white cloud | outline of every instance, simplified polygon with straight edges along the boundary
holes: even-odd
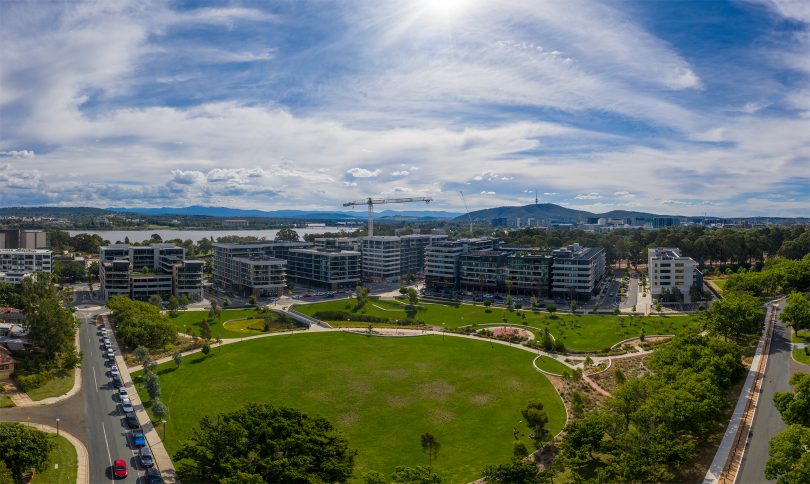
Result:
[[[575,199],[580,200],[589,200],[600,199],[604,197],[598,193],[592,192],[593,193],[583,194],[579,194],[575,196]]]
[[[393,177],[394,176],[407,176],[411,173],[410,172],[409,170],[399,170],[391,173]]]
[[[13,150],[11,151],[4,151],[0,152],[0,158],[19,158],[30,159],[35,157],[34,151],[30,150],[21,150],[17,151]]]
[[[350,168],[345,172],[356,178],[367,178],[376,177],[382,173],[382,170],[376,169],[372,171],[364,168],[354,167],[356,168]]]
[[[171,181],[178,184],[191,185],[199,184],[204,183],[207,179],[205,174],[199,171],[191,170],[187,171],[179,170],[172,170],[171,173],[173,177]]]
[[[614,196],[621,198],[634,198],[635,196],[634,194],[627,191],[618,191],[613,193]]]
[[[544,192],[543,195],[548,196],[555,196],[560,194],[556,192],[555,192]]]
[[[494,195],[497,193],[493,191],[481,191],[480,194],[483,195]]]

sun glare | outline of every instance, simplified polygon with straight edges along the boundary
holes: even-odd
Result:
[[[450,18],[458,14],[466,8],[470,4],[472,0],[423,0],[424,3],[427,10],[436,15],[448,18]]]

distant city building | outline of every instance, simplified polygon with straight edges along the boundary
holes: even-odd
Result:
[[[11,284],[19,284],[24,278],[36,273],[41,272],[51,273],[53,265],[53,256],[52,251],[43,249],[24,249],[0,249],[0,282]]]
[[[344,237],[321,237],[314,239],[314,244],[316,248],[345,250],[356,251],[360,251],[360,238]]]
[[[244,219],[227,219],[222,221],[223,227],[228,228],[240,228],[248,226],[249,224],[248,220]]]
[[[583,247],[576,243],[563,248],[552,251],[553,262],[552,273],[552,293],[554,297],[584,299],[588,299],[596,294],[597,288],[605,273],[606,258],[604,249]]]
[[[652,226],[656,229],[660,228],[673,227],[678,227],[680,224],[680,219],[676,217],[654,217],[652,221]]]
[[[434,241],[447,239],[447,235],[421,234],[401,236],[383,236],[361,237],[361,244],[363,279],[372,282],[398,282],[404,277],[423,273],[425,264],[425,248]]]
[[[146,300],[155,294],[162,298],[186,296],[191,301],[200,301],[203,297],[203,277],[204,261],[185,259],[185,249],[171,244],[153,244],[146,246],[132,246],[128,244],[114,244],[100,248],[99,273],[102,293],[105,299],[118,295],[140,300]]]
[[[336,249],[329,249],[299,248],[301,249],[290,249],[287,261],[287,280],[309,286],[335,290],[346,288],[353,288],[360,282],[362,273],[361,268],[361,252]]]
[[[655,299],[661,299],[662,295],[671,294],[676,291],[683,296],[683,302],[688,303],[692,302],[692,287],[696,287],[702,290],[703,282],[702,274],[697,268],[696,262],[689,257],[682,256],[678,248],[649,248],[648,253],[648,277],[651,295]]]
[[[504,228],[508,227],[508,219],[504,217],[498,217],[492,219],[491,224],[493,228]]]

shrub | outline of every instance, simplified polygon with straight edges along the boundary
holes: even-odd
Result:
[[[26,392],[39,388],[43,386],[50,380],[50,376],[49,372],[41,372],[30,375],[20,376],[19,375],[16,379],[23,391]]]

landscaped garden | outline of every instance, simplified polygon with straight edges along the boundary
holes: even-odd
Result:
[[[47,398],[60,396],[69,392],[72,388],[74,384],[74,370],[69,370],[61,374],[56,375],[40,387],[28,391],[27,394],[32,400],[37,401]]]
[[[810,365],[810,355],[805,348],[797,348],[792,351],[793,356],[795,360],[806,365]]]
[[[220,316],[209,323],[212,338],[237,338],[262,334],[265,330],[264,319],[268,320],[268,331],[278,331],[288,327],[281,319],[279,315],[269,311],[263,312],[256,308],[248,309],[220,309]],[[169,322],[181,333],[200,336],[202,322],[209,318],[209,311],[205,310],[198,311],[179,311],[176,316],[169,318]]]
[[[435,327],[453,329],[462,326],[482,324],[520,324],[548,330],[553,336],[563,342],[568,349],[576,351],[597,351],[605,349],[625,339],[639,337],[643,331],[645,335],[662,334],[683,334],[697,330],[701,326],[697,316],[649,316],[570,314],[550,314],[543,310],[509,310],[504,308],[465,304],[447,305],[424,303],[417,305],[416,310],[408,310],[407,305],[397,301],[369,299],[359,310],[355,310],[356,300],[347,299],[295,306],[296,311],[340,325],[368,326],[369,322],[361,321],[367,317],[385,319],[389,325],[398,320],[416,320]],[[359,321],[353,322],[324,318],[323,316],[349,315]]]
[[[201,354],[186,357],[178,368],[173,362],[158,366],[163,402],[170,408],[165,444],[173,455],[203,417],[237,409],[249,402],[264,402],[293,407],[306,413],[325,416],[347,435],[351,446],[357,450],[355,477],[371,469],[389,476],[396,466],[427,465],[427,460],[420,443],[420,435],[430,431],[441,444],[441,450],[432,467],[447,482],[467,482],[477,479],[484,465],[508,461],[512,455],[513,429],[517,427],[525,444],[531,446],[521,412],[530,400],[541,399],[550,418],[546,427],[552,436],[562,428],[566,416],[563,404],[550,382],[532,367],[533,354],[510,347],[461,338],[433,336],[406,338],[384,338],[332,332],[257,339],[215,349],[207,357]],[[150,402],[140,383],[140,373],[135,374],[140,394],[148,408]]]

